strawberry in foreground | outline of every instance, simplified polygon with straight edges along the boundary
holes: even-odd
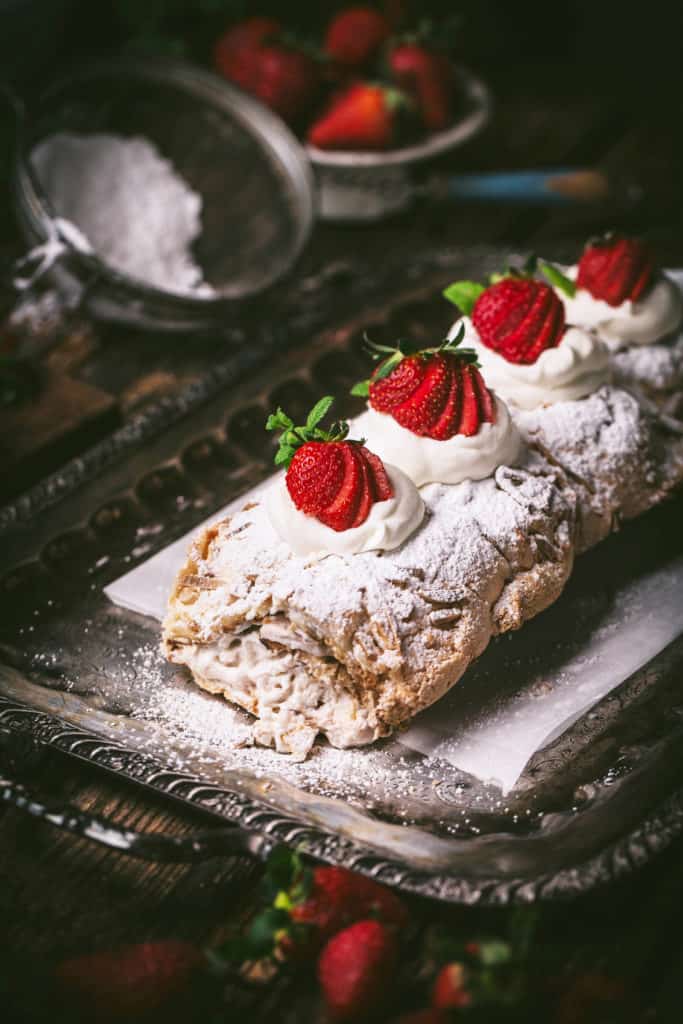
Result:
[[[444,290],[444,296],[460,308],[465,315],[469,315],[482,343],[510,362],[518,364],[533,364],[544,350],[557,346],[561,342],[565,329],[565,307],[550,285],[533,278],[538,263],[533,257],[522,270],[510,268],[503,274],[493,274],[489,286],[467,281],[457,282]],[[575,285],[550,264],[539,262],[538,266],[552,284],[572,295],[575,291]]]
[[[389,414],[402,426],[417,435],[445,441],[457,434],[471,436],[477,433],[482,423],[495,421],[495,403],[477,368],[476,355],[473,350],[459,348],[464,333],[462,328],[457,337],[446,341],[436,348],[417,349],[402,340],[395,348],[367,343],[373,357],[383,359],[369,380],[354,386],[353,394],[368,396],[370,406],[378,412]]]
[[[444,130],[453,121],[454,71],[452,63],[446,55],[429,49],[418,42],[407,42],[395,46],[389,56],[388,62],[392,78],[403,91],[414,100],[416,108],[425,127],[432,132]]]
[[[378,1008],[386,999],[392,974],[397,963],[398,947],[393,930],[374,919],[366,919],[358,922],[338,933],[327,943],[320,956],[318,963],[318,977],[329,1012],[336,1020],[347,1020],[366,1015]]]
[[[432,1004],[434,1008],[442,1010],[455,1009],[460,1009],[470,1005],[472,1001],[471,993],[466,989],[466,975],[464,965],[458,962],[452,962],[444,966],[439,972],[434,983],[432,994]]]
[[[637,301],[651,283],[654,267],[650,252],[643,242],[638,239],[609,234],[587,244],[578,265],[577,286],[586,290],[595,298],[604,301],[615,308],[627,300]]]
[[[83,1011],[92,1015],[94,1020],[130,1020],[157,1010],[186,988],[192,976],[203,963],[203,958],[195,947],[180,941],[165,940],[128,946],[117,951],[88,954],[63,961],[55,969],[55,979],[60,992]]]
[[[329,57],[339,64],[352,69],[356,69],[365,65],[375,55],[390,34],[390,27],[385,17],[379,11],[370,7],[358,6],[341,9],[331,21],[326,32],[324,48]]]
[[[364,442],[347,439],[349,425],[345,422],[334,423],[328,432],[318,427],[334,400],[328,396],[319,401],[309,415],[304,426],[299,427],[280,409],[268,418],[266,429],[282,431],[275,463],[287,466],[286,486],[293,503],[298,510],[317,519],[337,532],[360,526],[367,518],[374,503],[393,498],[393,489],[381,459],[366,448]]]
[[[268,956],[289,961],[304,962],[314,954],[336,933],[359,920],[371,917],[397,929],[408,927],[409,916],[406,906],[397,894],[378,882],[339,866],[319,866],[311,868],[304,864],[298,854],[285,847],[276,847],[268,859],[264,881],[265,897],[269,904],[265,911],[253,919],[246,941],[235,947],[244,958],[261,958]]]
[[[389,925],[404,927],[408,922],[408,913],[400,898],[391,891],[373,880],[340,867],[316,867],[310,875],[310,883],[305,894],[301,881],[297,881],[289,915],[295,923],[311,925],[320,941],[324,941],[342,928],[361,918],[372,916]],[[297,889],[301,895],[297,901]]]
[[[307,141],[318,148],[328,150],[357,148],[382,150],[387,148],[395,141],[398,113],[406,107],[405,96],[397,90],[371,83],[358,82],[353,84],[333,99],[330,105],[308,130]]]

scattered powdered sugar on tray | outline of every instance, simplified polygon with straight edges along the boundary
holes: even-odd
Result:
[[[115,268],[151,285],[170,291],[212,294],[213,290],[203,279],[202,271],[193,258],[190,245],[200,236],[202,199],[182,178],[149,140],[139,137],[126,138],[110,134],[79,135],[59,132],[40,142],[30,154],[33,167],[57,215],[75,225],[102,259]]]
[[[130,711],[135,719],[152,727],[149,740],[150,752],[157,753],[158,740],[162,736],[165,761],[179,771],[199,770],[205,778],[211,768],[220,774],[236,770],[264,780],[266,794],[269,779],[277,779],[321,796],[347,799],[368,810],[368,797],[373,790],[381,797],[390,795],[396,816],[410,818],[409,809],[402,813],[401,804],[419,796],[420,787],[434,788],[444,777],[443,764],[428,761],[395,743],[383,743],[372,748],[338,749],[326,744],[317,744],[309,758],[302,762],[266,747],[251,745],[253,717],[222,698],[205,693],[184,677],[184,673],[172,672],[154,643],[137,647],[131,656],[136,678],[136,707]]]

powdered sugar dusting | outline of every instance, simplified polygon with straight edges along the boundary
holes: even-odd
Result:
[[[657,392],[672,392],[683,388],[683,333],[669,343],[632,347],[614,355],[612,361],[616,383],[626,387],[637,387],[645,389],[648,393]]]

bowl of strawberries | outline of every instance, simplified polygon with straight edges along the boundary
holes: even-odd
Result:
[[[264,102],[287,122],[304,144],[315,171],[319,214],[325,220],[375,220],[404,208],[414,196],[413,166],[450,150],[468,140],[484,126],[490,114],[490,96],[486,85],[453,58],[447,28],[423,22],[413,30],[397,29],[386,14],[372,6],[351,6],[340,9],[330,20],[321,39],[304,43],[294,37],[282,23],[270,17],[251,17],[230,27],[214,44],[213,61],[216,72]]]

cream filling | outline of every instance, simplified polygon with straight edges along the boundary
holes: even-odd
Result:
[[[294,553],[300,556],[334,554],[346,555],[375,550],[390,550],[399,546],[419,527],[424,515],[424,505],[415,485],[404,472],[392,465],[384,464],[394,491],[393,497],[373,504],[367,518],[360,526],[336,532],[313,516],[305,514],[296,508],[289,494],[284,477],[280,477],[267,492],[264,502],[269,519],[275,531]]]
[[[511,419],[507,406],[496,396],[496,422],[482,424],[476,434],[468,437],[459,434],[442,441],[416,435],[396,422],[393,417],[370,408],[354,420],[354,433],[366,438],[369,448],[385,462],[398,466],[419,487],[429,483],[457,484],[467,479],[478,480],[491,475],[500,464],[513,464],[519,454],[521,438]]]
[[[466,328],[462,346],[476,350],[485,383],[512,405],[527,410],[559,402],[576,400],[592,393],[609,380],[609,349],[596,335],[575,327],[568,328],[559,344],[542,352],[534,364],[517,364],[509,361],[482,343],[470,317],[454,322],[448,336],[453,338],[461,324]]]
[[[594,330],[612,351],[631,345],[650,344],[664,338],[676,330],[683,321],[683,297],[679,288],[671,279],[662,274],[638,301],[627,300],[615,307],[602,300],[594,298],[586,289],[578,289],[573,299],[557,289],[557,293],[565,305],[567,323]],[[574,266],[565,269],[566,274],[572,281],[576,279],[578,268]]]
[[[212,693],[218,693],[256,716],[253,731],[254,742],[303,759],[309,753],[319,732],[324,733],[332,745],[340,748],[371,743],[383,733],[374,712],[361,706],[351,693],[333,680],[315,679],[297,656],[297,650],[312,652],[321,649],[315,640],[300,635],[283,624],[265,623],[260,630],[237,636],[225,636],[210,644],[181,647],[175,653],[174,660],[186,664],[201,687]],[[277,647],[262,641],[276,638]],[[288,645],[281,646],[286,636]]]

